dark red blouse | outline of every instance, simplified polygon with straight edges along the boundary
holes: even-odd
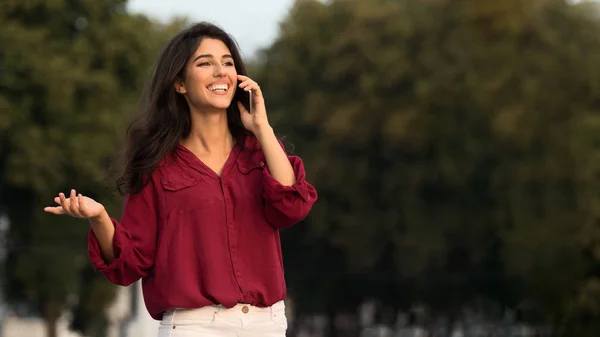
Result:
[[[91,229],[88,236],[88,253],[93,266],[111,282],[123,286],[131,284],[141,278],[145,303],[150,315],[159,321],[164,311],[173,308],[196,308],[219,303],[229,308],[240,302],[262,307],[270,306],[286,297],[286,292],[279,230],[293,225],[306,217],[317,198],[316,190],[307,182],[302,160],[296,156],[288,156],[298,181],[292,186],[283,186],[270,175],[262,150],[254,136],[246,140],[244,151],[237,145],[233,148],[220,177],[183,146],[178,146],[174,153],[163,160],[160,166],[153,174],[150,181],[141,192],[126,198],[121,223],[112,218],[115,228],[114,245],[115,259],[107,264],[102,258],[97,240]]]

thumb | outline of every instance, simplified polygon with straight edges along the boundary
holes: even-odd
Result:
[[[66,213],[62,207],[60,206],[56,206],[58,207],[46,207],[45,206],[44,211],[50,213],[57,215],[61,215]]]

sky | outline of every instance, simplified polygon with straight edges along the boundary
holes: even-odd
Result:
[[[166,22],[174,16],[185,16],[194,21],[209,21],[219,25],[235,38],[244,56],[252,57],[259,48],[269,46],[278,34],[279,22],[285,18],[294,0],[267,0],[253,1],[231,0],[225,1],[212,0],[128,0],[128,11],[142,13]]]

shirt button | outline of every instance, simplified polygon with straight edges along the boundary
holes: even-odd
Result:
[[[248,306],[243,306],[242,311],[245,315],[247,312],[248,314],[249,310]]]
[[[229,229],[232,229],[233,227],[234,226],[230,223],[228,226]]]
[[[235,253],[235,248],[231,248],[231,252],[234,253]]]
[[[261,166],[264,166],[264,162],[262,160],[260,163]]]
[[[242,275],[243,274],[239,271],[237,271],[236,274],[236,276],[241,277]]]

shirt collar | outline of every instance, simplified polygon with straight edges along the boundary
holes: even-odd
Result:
[[[244,148],[240,147],[238,143],[234,144],[229,157],[223,169],[222,175],[227,173],[232,167],[236,166],[243,168],[251,167],[262,164],[262,159],[257,156],[259,152],[260,146],[255,136],[247,136],[244,140]],[[173,160],[183,162],[189,167],[200,173],[211,176],[215,176],[217,174],[202,162],[196,155],[184,146],[178,143],[173,155]]]

